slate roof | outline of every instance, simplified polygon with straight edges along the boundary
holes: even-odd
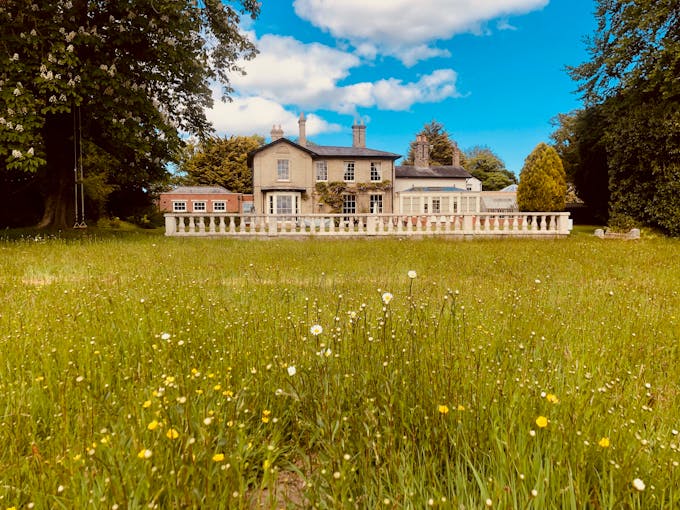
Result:
[[[327,146],[312,146],[309,149],[318,156],[327,157],[344,157],[367,158],[382,158],[395,160],[401,157],[401,155],[362,147],[349,147]]]
[[[408,165],[404,165],[395,167],[395,178],[439,178],[443,179],[450,178],[461,178],[465,179],[473,177],[471,174],[466,171],[463,167],[450,165],[446,166],[417,167]]]
[[[320,145],[303,146],[284,138],[280,138],[248,153],[248,166],[252,168],[253,159],[256,154],[276,144],[282,143],[286,143],[298,149],[308,153],[313,159],[326,158],[379,159],[388,159],[395,160],[399,159],[401,155],[393,153],[361,147],[318,146]]]
[[[232,192],[220,186],[179,186],[166,193],[171,194],[231,194]]]

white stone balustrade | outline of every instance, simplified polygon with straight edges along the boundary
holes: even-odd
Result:
[[[508,214],[486,213],[410,215],[396,214],[328,214],[290,215],[245,215],[221,213],[165,213],[166,236],[193,236],[197,237],[214,236],[246,237],[299,236],[433,236],[441,235],[471,237],[516,236],[545,237],[567,236],[573,227],[568,212],[512,213]]]

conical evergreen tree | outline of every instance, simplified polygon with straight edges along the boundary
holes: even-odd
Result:
[[[566,185],[566,177],[561,159],[554,148],[544,143],[539,143],[526,160],[520,175],[517,196],[518,206],[521,211],[561,211],[565,208]]]

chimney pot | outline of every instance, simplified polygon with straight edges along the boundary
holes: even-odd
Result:
[[[272,142],[277,140],[283,138],[283,131],[281,127],[281,125],[275,126],[274,124],[270,133]]]

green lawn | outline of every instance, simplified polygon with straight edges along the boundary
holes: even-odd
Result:
[[[655,237],[632,242],[595,239],[590,229],[560,240],[332,240],[274,241],[166,238],[155,234],[81,235],[68,239],[25,236],[0,241],[0,508],[338,508],[640,508],[680,507],[680,394],[680,242]]]

